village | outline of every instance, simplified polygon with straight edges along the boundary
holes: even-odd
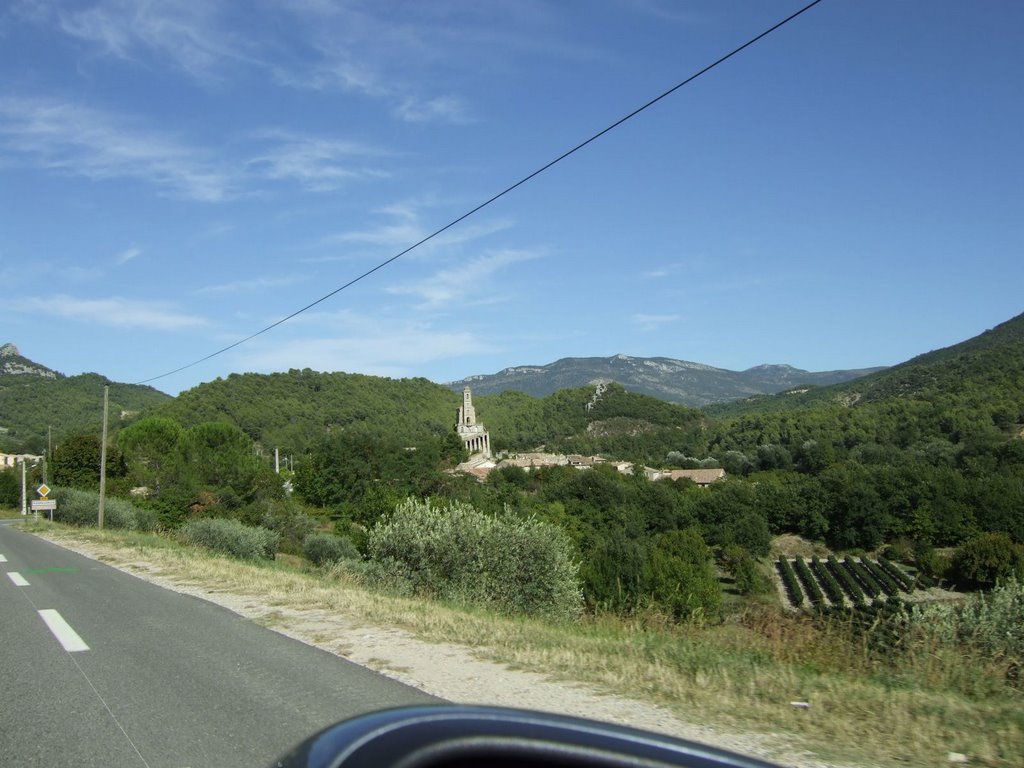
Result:
[[[455,470],[474,476],[482,483],[493,470],[505,467],[518,467],[528,472],[551,466],[570,466],[580,470],[587,470],[599,464],[609,464],[622,474],[634,474],[638,468],[633,462],[608,460],[604,457],[540,452],[510,452],[492,453],[489,434],[482,422],[477,419],[471,389],[468,385],[463,391],[463,404],[458,409],[456,431],[470,456],[468,460],[457,466]],[[641,470],[648,480],[689,480],[701,487],[706,487],[724,478],[727,472],[720,468],[672,469],[657,469],[642,465]]]

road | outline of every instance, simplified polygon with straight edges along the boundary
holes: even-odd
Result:
[[[164,589],[20,531],[8,524],[0,524],[0,765],[39,766],[186,768],[268,765],[300,740],[329,724],[352,715],[386,707],[438,701],[432,697],[332,655],[277,634],[203,600]]]

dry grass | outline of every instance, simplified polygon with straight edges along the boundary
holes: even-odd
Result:
[[[342,615],[359,625],[402,628],[425,640],[471,646],[477,656],[562,679],[587,683],[616,694],[663,705],[685,721],[711,724],[725,728],[792,735],[821,758],[884,765],[941,765],[950,751],[969,755],[973,765],[1024,766],[1024,700],[1011,694],[971,698],[887,673],[837,634],[824,633],[800,618],[758,607],[722,625],[672,627],[654,614],[629,621],[602,615],[571,624],[499,616],[486,612],[364,591],[344,570],[326,573],[294,565],[245,563],[182,547],[154,535],[68,529],[46,525],[41,533],[49,538],[84,543],[103,552],[105,560],[122,565],[144,562],[158,577],[204,591],[226,591],[280,610],[267,613],[263,622],[278,627],[289,611],[318,611]],[[809,702],[808,709],[793,708],[792,701]]]

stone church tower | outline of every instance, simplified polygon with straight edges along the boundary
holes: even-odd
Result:
[[[475,409],[472,403],[471,389],[467,386],[463,393],[463,405],[458,409],[456,431],[462,441],[465,448],[472,454],[481,454],[483,458],[491,458],[489,435],[483,425],[476,421]]]

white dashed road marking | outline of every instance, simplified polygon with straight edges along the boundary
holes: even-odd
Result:
[[[47,609],[37,611],[41,617],[51,631],[67,652],[77,652],[89,650],[89,647],[56,610]]]
[[[7,575],[15,585],[20,587],[25,586],[29,586],[29,582],[18,572],[8,572]]]

